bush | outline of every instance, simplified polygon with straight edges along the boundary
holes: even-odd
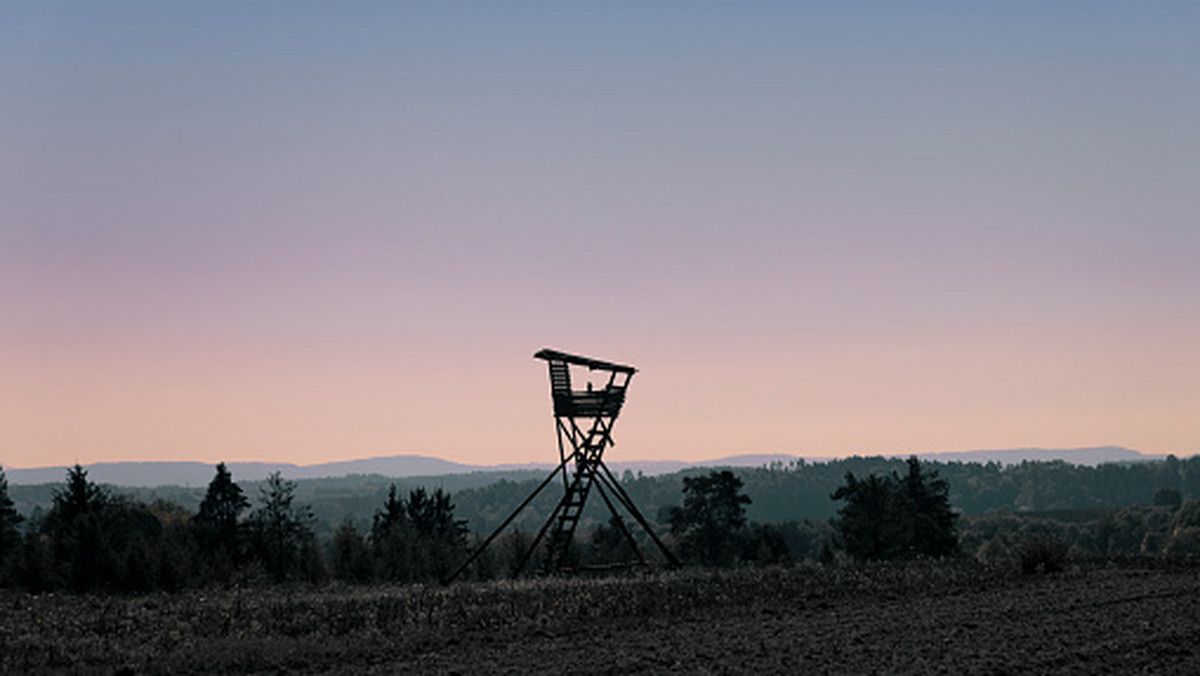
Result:
[[[1027,536],[1016,548],[1015,552],[1020,569],[1023,574],[1030,575],[1042,573],[1049,574],[1062,572],[1065,568],[1068,549],[1067,545],[1058,538],[1040,534]]]
[[[1190,526],[1176,529],[1172,534],[1166,545],[1165,553],[1169,556],[1190,558],[1200,556],[1200,527]]]

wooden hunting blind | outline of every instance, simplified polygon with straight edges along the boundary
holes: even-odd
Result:
[[[630,381],[637,368],[543,348],[533,356],[548,362],[551,394],[560,462],[546,478],[447,580],[453,580],[559,475],[565,492],[523,555],[515,573],[520,573],[543,543],[542,572],[550,573],[569,569],[568,551],[588,497],[593,489],[599,494],[637,559],[637,565],[648,565],[645,556],[626,524],[622,510],[642,528],[672,566],[679,562],[659,538],[603,461],[603,453],[613,442],[612,429],[625,401]],[[586,387],[573,386],[572,369],[587,380]]]

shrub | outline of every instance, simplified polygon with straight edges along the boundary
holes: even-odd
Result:
[[[1193,557],[1200,556],[1200,527],[1190,526],[1177,528],[1168,540],[1165,551],[1168,556],[1179,557]]]
[[[1043,573],[1048,574],[1062,572],[1065,568],[1068,548],[1066,544],[1057,538],[1041,534],[1034,534],[1026,537],[1016,548],[1017,562],[1022,573],[1029,575]]]

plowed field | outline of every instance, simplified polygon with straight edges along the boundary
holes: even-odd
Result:
[[[239,590],[132,597],[6,594],[0,618],[0,672],[182,672],[575,673],[967,673],[1192,674],[1200,672],[1200,568],[1152,565],[1095,566],[1056,575],[1020,577],[961,563],[867,568],[801,567],[716,573],[686,572],[623,578],[464,584],[449,588],[401,587]]]

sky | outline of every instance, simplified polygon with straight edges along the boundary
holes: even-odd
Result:
[[[25,467],[128,460],[281,461],[303,464],[397,454],[432,455],[467,463],[545,462],[557,458],[545,365],[531,356],[543,346],[637,366],[609,459],[705,459],[747,452],[811,456],[1121,445],[1149,453],[1200,453],[1200,4],[1189,2],[673,2],[517,3],[8,1],[0,4],[0,466]]]

